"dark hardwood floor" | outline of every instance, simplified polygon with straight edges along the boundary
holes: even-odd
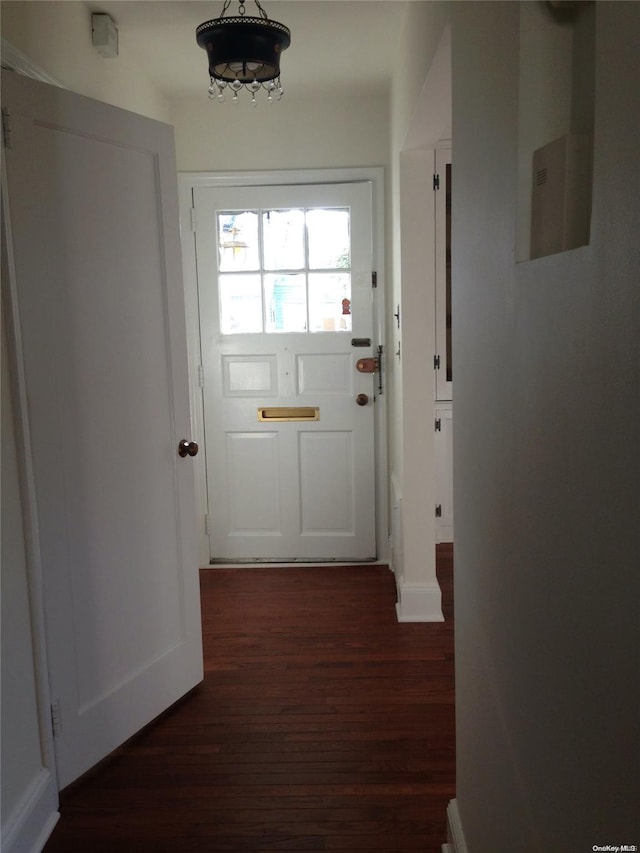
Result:
[[[454,792],[453,546],[438,546],[438,575],[443,591],[445,623],[397,624],[395,612],[395,585],[392,573],[383,566],[209,569],[201,570],[205,682],[61,795],[61,818],[45,848],[46,853],[196,853],[224,851],[342,851],[439,853],[446,838],[446,807]]]

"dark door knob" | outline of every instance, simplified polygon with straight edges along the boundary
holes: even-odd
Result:
[[[361,393],[356,396],[356,401],[357,405],[362,406],[366,406],[368,403],[369,399],[367,394]]]
[[[192,457],[197,455],[199,449],[198,444],[194,441],[188,441],[184,439],[179,442],[178,449],[178,453],[180,457],[192,456]]]

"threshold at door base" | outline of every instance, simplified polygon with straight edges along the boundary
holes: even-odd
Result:
[[[319,566],[352,566],[375,565],[388,566],[388,561],[377,560],[373,558],[360,560],[347,560],[333,559],[329,560],[315,559],[300,559],[292,561],[288,561],[273,559],[239,560],[219,558],[210,560],[209,566],[204,566],[203,568],[213,567],[216,568],[251,568],[260,566],[283,567]]]

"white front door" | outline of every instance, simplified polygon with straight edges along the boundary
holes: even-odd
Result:
[[[39,550],[44,585],[45,621],[59,786],[65,786],[142,727],[202,679],[202,658],[193,460],[177,455],[178,442],[191,436],[173,132],[169,126],[6,72],[3,76],[2,102],[10,127],[6,159],[9,233],[15,270],[14,315],[21,346],[30,443],[25,449],[33,475]]]
[[[372,320],[372,239],[371,184],[360,183],[326,185],[209,188],[195,188],[196,243],[204,385],[204,402],[211,555],[212,560],[368,560],[376,557],[375,528],[374,408],[377,374],[358,370],[358,363],[375,355]]]

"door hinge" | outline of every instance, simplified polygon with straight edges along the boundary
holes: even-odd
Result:
[[[435,420],[435,431],[437,432],[441,432],[441,420],[442,419],[438,418],[436,419]]]
[[[51,719],[53,736],[58,737],[61,733],[62,728],[61,721],[61,714],[59,702],[60,701],[56,700],[51,703]]]
[[[190,226],[191,232],[195,233],[196,229],[196,210],[194,206],[190,210]]]
[[[373,270],[371,278],[372,288],[377,288],[377,272]]]
[[[438,518],[442,517],[442,506],[438,503],[435,507],[435,517]]]
[[[440,356],[435,354],[434,359],[434,370],[439,370],[440,368]]]
[[[205,388],[205,379],[204,368],[202,364],[199,364],[197,370],[197,380],[199,388]]]
[[[7,107],[3,107],[1,111],[2,119],[2,133],[3,147],[7,149],[12,149],[11,134],[11,128],[10,113]]]
[[[211,527],[211,523],[209,514],[205,514],[204,518],[205,526],[205,532],[207,536],[210,536],[212,531]]]
[[[440,189],[440,178],[439,174],[434,174],[433,177],[433,190],[436,191]]]

